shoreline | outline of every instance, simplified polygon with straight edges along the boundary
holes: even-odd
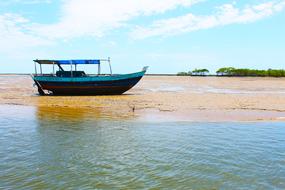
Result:
[[[162,77],[186,77],[201,78],[199,77],[206,78],[214,77],[217,78],[278,78],[276,79],[281,78],[281,79],[284,78],[285,80],[285,75],[284,77],[264,76],[236,76],[218,75],[210,75],[212,74],[206,75],[188,75],[182,76],[175,74],[145,74],[145,76]],[[3,76],[29,76],[32,74],[26,73],[0,73],[0,77]],[[108,75],[103,73],[102,73],[101,75]],[[116,73],[113,74],[116,75]]]

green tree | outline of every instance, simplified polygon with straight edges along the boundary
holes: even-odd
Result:
[[[236,68],[230,67],[223,67],[225,68],[220,68],[220,69],[216,71],[217,75],[222,75],[222,76],[226,75],[227,76],[231,76],[233,73],[235,69]]]
[[[248,76],[257,77],[255,76],[262,77],[268,76],[275,77],[285,77],[285,70],[272,70],[274,69],[262,70],[253,69],[241,68],[237,69],[232,67],[223,67],[225,68],[221,68],[216,71],[217,75],[222,76]]]
[[[196,69],[192,71],[192,75],[200,76],[204,76],[208,74],[209,72],[209,70],[207,69]]]

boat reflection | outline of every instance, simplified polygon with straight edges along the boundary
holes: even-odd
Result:
[[[55,107],[38,107],[36,112],[37,124],[36,132],[37,144],[36,143],[38,157],[35,164],[37,169],[37,174],[43,178],[47,182],[52,184],[55,178],[64,182],[61,185],[67,188],[71,186],[84,186],[86,183],[90,185],[93,184],[100,184],[100,187],[105,186],[115,181],[125,181],[130,178],[134,173],[128,174],[124,174],[127,169],[132,165],[137,165],[132,160],[138,160],[143,156],[137,153],[137,147],[140,143],[140,138],[137,137],[136,131],[131,122],[126,121],[135,117],[128,115],[120,115],[116,112],[99,108],[85,108]],[[114,176],[110,179],[105,177],[107,176]]]
[[[37,109],[36,113],[38,122],[42,124],[45,123],[51,124],[60,123],[67,123],[75,125],[78,124],[82,125],[82,124],[86,123],[95,122],[101,120],[131,120],[135,118],[136,116],[130,111],[121,112],[117,110],[114,111],[110,109],[98,107],[72,107],[52,106],[38,106]]]

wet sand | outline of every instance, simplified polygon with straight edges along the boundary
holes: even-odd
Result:
[[[102,116],[112,118],[135,118],[140,120],[167,121],[204,121],[208,122],[225,121],[285,121],[285,78],[234,78],[212,77],[187,77],[165,76],[147,76],[142,79],[139,84],[125,94],[120,96],[38,96],[36,88],[33,87],[33,82],[29,76],[6,76],[2,75],[0,78],[0,105],[14,105],[33,106],[46,113],[53,113],[58,111],[65,112],[83,113],[87,112],[91,115]]]

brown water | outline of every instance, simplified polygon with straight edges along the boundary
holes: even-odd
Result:
[[[97,108],[39,107],[34,106],[2,105],[0,109],[0,189],[285,189],[285,123],[249,123],[227,122],[222,123],[162,121],[153,119],[145,121],[132,114],[120,115],[116,112],[112,112]]]

